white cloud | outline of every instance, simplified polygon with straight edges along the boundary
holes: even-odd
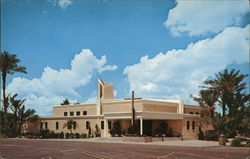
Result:
[[[123,72],[127,77],[131,90],[135,90],[136,96],[141,96],[145,98],[163,98],[174,99],[179,98],[183,99],[187,102],[192,102],[188,95],[195,93],[197,93],[199,85],[209,76],[225,68],[229,64],[233,62],[238,63],[249,62],[249,34],[250,24],[244,28],[234,27],[228,28],[216,36],[212,39],[206,39],[198,41],[199,42],[189,44],[185,50],[171,50],[166,53],[160,53],[151,59],[149,59],[147,55],[141,58],[139,63],[126,67]]]
[[[50,4],[51,2],[53,6],[56,6],[57,5],[63,9],[65,9],[74,2],[72,1],[74,0],[47,0]]]
[[[71,0],[58,0],[58,5],[62,8],[64,9],[73,3],[73,1]]]
[[[206,0],[208,1],[193,1],[177,0],[177,4],[175,8],[171,9],[169,12],[167,21],[165,22],[165,26],[169,28],[171,32],[174,36],[178,36],[182,33],[187,32],[189,36],[199,35],[203,34],[212,33],[217,33],[224,30],[225,27],[234,26],[238,26],[242,21],[242,16],[249,12],[249,0],[236,0],[238,1],[232,0],[212,1]]]
[[[45,108],[47,107],[51,109],[51,105],[58,105],[63,99],[68,98],[72,101],[76,102],[76,97],[81,97],[79,93],[78,93],[76,89],[89,83],[92,77],[93,73],[98,72],[96,71],[102,70],[101,72],[110,70],[114,70],[118,67],[114,65],[110,66],[106,64],[106,58],[107,57],[103,56],[98,60],[89,49],[83,49],[80,53],[75,55],[75,56],[71,62],[71,69],[64,69],[56,70],[49,67],[45,67],[41,77],[32,79],[31,80],[19,77],[13,79],[11,83],[7,86],[7,91],[14,93],[18,93],[22,97],[27,99],[26,105],[29,107],[32,107],[38,110],[40,114],[47,114]]]

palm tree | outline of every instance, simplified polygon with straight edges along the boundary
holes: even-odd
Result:
[[[29,122],[33,123],[37,121],[38,121],[39,116],[35,114],[37,112],[33,109],[29,109],[25,110],[25,106],[23,104],[22,108],[21,106],[18,112],[18,119],[17,128],[17,132],[20,133],[23,125],[25,124],[23,123]]]
[[[28,73],[25,70],[27,69],[23,66],[18,66],[18,64],[20,61],[16,56],[15,54],[9,54],[8,52],[4,51],[0,53],[0,68],[2,80],[3,94],[3,102],[4,120],[5,125],[7,122],[7,117],[8,101],[7,101],[5,92],[6,86],[6,82],[7,74],[14,74],[15,72]]]
[[[70,104],[68,100],[69,99],[64,99],[66,100],[62,100],[64,101],[60,104],[63,105],[69,105]]]
[[[72,133],[72,129],[75,129],[77,126],[78,128],[78,126],[77,122],[71,119],[69,121],[68,119],[66,123],[64,123],[63,128],[67,128],[70,129],[71,135]]]
[[[215,117],[214,116],[215,104],[216,103],[218,99],[218,95],[215,89],[213,89],[209,88],[211,89],[201,90],[200,89],[199,93],[198,97],[194,96],[191,95],[191,99],[192,97],[194,101],[198,102],[200,106],[203,106],[204,111],[208,111],[211,113],[209,113],[211,118]]]
[[[14,114],[12,129],[14,132],[17,132],[18,130],[17,131],[18,125],[17,126],[18,121],[18,111],[20,111],[20,109],[25,101],[25,99],[23,100],[18,100],[15,98],[19,95],[17,94],[16,94],[11,97],[9,97],[11,105],[10,108],[13,112]]]
[[[238,71],[233,70],[229,71],[226,68],[223,72],[216,74],[216,78],[215,81],[217,84],[217,89],[219,90],[220,98],[219,102],[222,107],[222,115],[225,116],[226,114],[226,110],[228,110],[228,114],[229,116],[233,116],[235,112],[234,110],[238,108],[237,104],[235,102],[239,101],[239,100],[243,94],[242,95],[242,90],[246,89],[246,83],[241,81],[246,77],[248,76],[243,74],[238,74],[240,73],[239,69]]]

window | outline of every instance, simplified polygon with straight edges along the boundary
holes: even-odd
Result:
[[[83,111],[83,115],[87,115],[87,111]]]
[[[64,112],[64,116],[67,116],[67,112]]]
[[[89,129],[90,127],[90,122],[88,121],[86,121],[86,129]]]
[[[187,126],[187,130],[191,129],[190,128],[190,121],[187,121],[187,125],[185,126]]]
[[[60,123],[56,122],[56,129],[59,129],[59,124]]]
[[[70,112],[70,116],[74,116],[74,112]]]
[[[197,115],[199,115],[199,112],[194,113]]]
[[[192,130],[195,130],[195,121],[192,121]]]
[[[101,121],[101,129],[104,129],[104,121]]]
[[[77,111],[76,114],[78,116],[80,116],[80,111]]]
[[[108,121],[108,129],[111,129],[111,121]]]
[[[193,114],[193,112],[190,112],[190,114]]]
[[[40,126],[41,131],[43,128],[43,123],[41,121]]]
[[[45,122],[45,130],[49,129],[48,128],[48,124],[49,123]]]

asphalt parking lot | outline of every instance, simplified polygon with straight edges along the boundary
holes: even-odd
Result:
[[[204,147],[200,148],[194,147],[179,147],[167,146],[145,145],[128,144],[108,143],[94,143],[71,141],[61,141],[29,139],[0,139],[0,159],[65,159],[202,159],[245,159],[250,156],[250,148],[223,147]]]

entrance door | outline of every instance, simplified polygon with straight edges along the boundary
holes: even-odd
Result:
[[[143,134],[148,136],[152,136],[152,120],[143,120]]]

